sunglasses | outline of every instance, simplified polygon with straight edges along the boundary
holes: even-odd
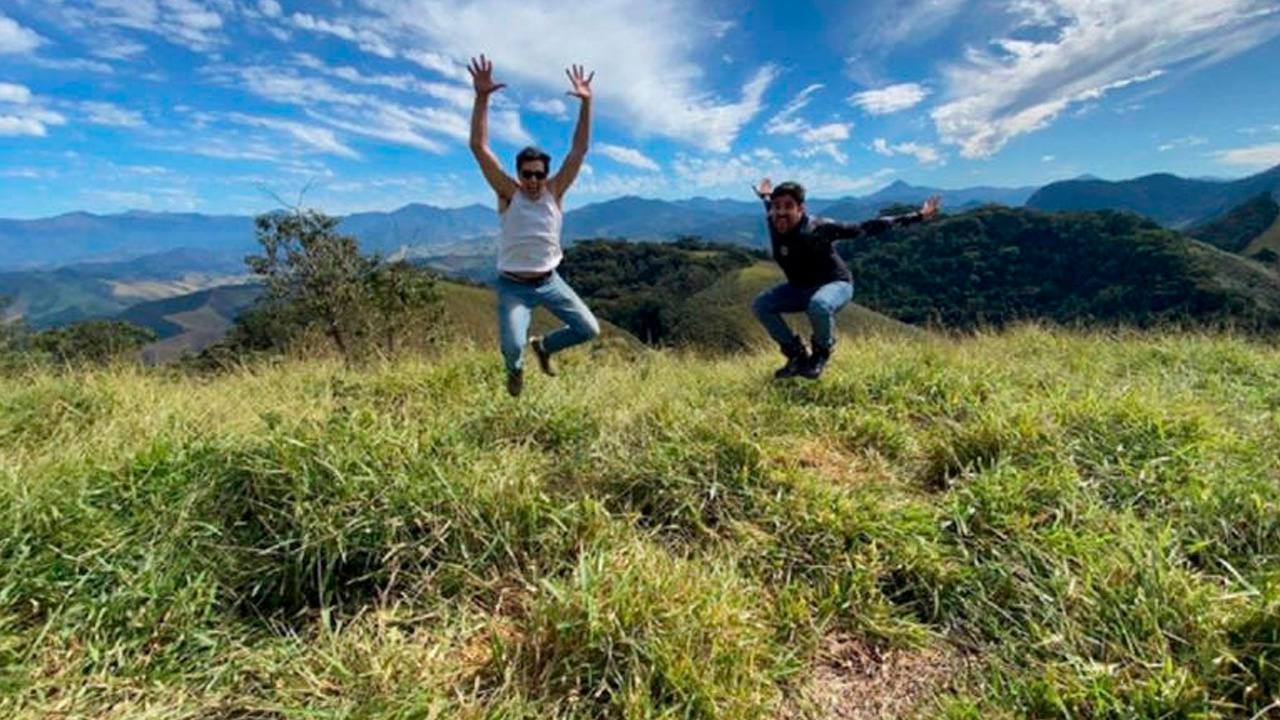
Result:
[[[520,172],[522,179],[535,179],[542,180],[546,179],[547,175],[546,171],[536,171],[526,170]]]

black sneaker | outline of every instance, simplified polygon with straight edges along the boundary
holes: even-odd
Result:
[[[815,349],[805,366],[801,369],[800,374],[807,379],[816,380],[821,376],[830,357],[830,349]]]
[[[507,391],[513,397],[517,397],[521,394],[523,387],[523,372],[520,368],[515,370],[508,370],[507,377]]]
[[[551,354],[545,349],[542,337],[534,337],[531,342],[531,346],[538,361],[541,370],[548,376],[556,376],[556,372],[551,365]]]
[[[803,343],[798,340],[791,345],[782,347],[782,351],[788,358],[787,363],[776,371],[774,375],[775,379],[783,379],[797,376],[802,373],[809,363],[809,355]]]

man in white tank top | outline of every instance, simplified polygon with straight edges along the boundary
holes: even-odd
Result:
[[[550,359],[554,353],[595,338],[600,332],[597,320],[578,295],[555,271],[561,260],[562,198],[579,172],[589,145],[589,136],[592,78],[578,65],[566,71],[572,87],[568,94],[580,98],[580,110],[571,148],[557,174],[549,176],[550,156],[534,147],[524,148],[516,157],[517,180],[506,173],[487,143],[487,113],[489,96],[506,85],[492,79],[492,63],[482,55],[468,66],[476,93],[471,126],[470,146],[485,178],[495,192],[502,225],[497,258],[499,274],[497,284],[500,343],[507,371],[507,390],[513,396],[518,396],[523,388],[523,350],[534,308],[544,306],[566,325],[530,343],[544,373],[555,376]]]

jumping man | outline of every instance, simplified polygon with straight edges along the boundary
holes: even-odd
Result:
[[[785,282],[762,293],[753,301],[752,310],[786,357],[787,363],[774,374],[777,379],[800,376],[816,380],[823,371],[835,344],[835,315],[853,299],[852,275],[833,247],[834,241],[878,234],[893,227],[927,221],[936,216],[941,203],[936,196],[927,200],[919,211],[895,217],[884,217],[857,224],[843,224],[809,216],[805,209],[805,189],[796,182],[785,182],[774,188],[766,177],[754,190],[764,203],[769,223],[773,257],[787,277]],[[801,313],[808,314],[812,328],[812,355],[783,318],[781,313]]]
[[[487,113],[489,96],[506,85],[492,80],[492,63],[482,55],[468,65],[476,94],[471,125],[470,146],[485,178],[497,195],[497,207],[501,220],[497,265],[498,318],[501,348],[507,371],[507,390],[513,396],[518,396],[523,388],[523,351],[534,308],[544,306],[566,325],[544,337],[533,337],[530,344],[544,373],[556,375],[551,362],[552,354],[595,338],[600,332],[597,320],[578,295],[556,272],[561,260],[562,199],[579,172],[588,148],[593,76],[577,65],[566,71],[572,88],[566,93],[580,99],[580,109],[571,148],[557,173],[550,175],[550,156],[536,147],[526,147],[517,154],[515,164],[519,180],[505,173],[487,142]]]

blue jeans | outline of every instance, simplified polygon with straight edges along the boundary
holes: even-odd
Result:
[[[523,283],[512,280],[500,274],[497,281],[499,334],[502,353],[508,370],[517,370],[523,368],[523,352],[533,312],[536,307],[543,306],[567,325],[543,337],[543,346],[548,353],[553,353],[593,339],[600,334],[599,323],[586,305],[571,287],[554,271],[549,278],[539,282]]]
[[[813,331],[812,344],[815,349],[830,349],[835,345],[834,324],[834,315],[852,300],[853,284],[846,281],[837,281],[814,287],[800,287],[784,283],[763,292],[752,303],[753,312],[775,342],[784,347],[793,345],[800,340],[782,317],[782,313],[808,313]]]

